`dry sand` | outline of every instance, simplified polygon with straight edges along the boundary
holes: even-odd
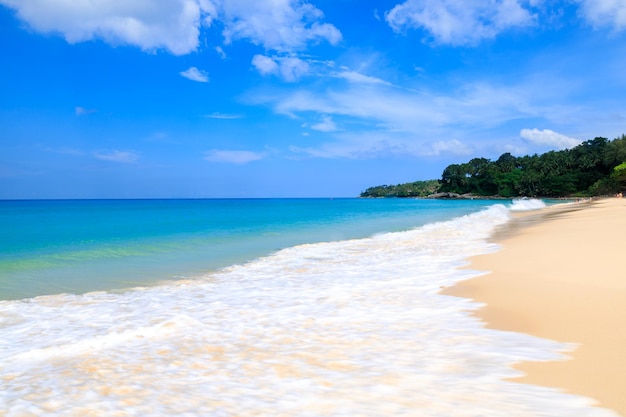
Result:
[[[522,215],[513,221],[511,227],[496,234],[494,240],[503,247],[499,252],[472,259],[471,269],[492,271],[486,275],[460,283],[454,287],[444,290],[445,294],[467,297],[488,304],[476,313],[491,328],[522,332],[558,341],[579,344],[578,348],[569,354],[572,360],[553,362],[524,362],[515,367],[527,375],[514,381],[561,388],[567,392],[597,399],[599,406],[612,409],[626,417],[626,199],[611,198],[591,202],[550,207],[534,214]]]

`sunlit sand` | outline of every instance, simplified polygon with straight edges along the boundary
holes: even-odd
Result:
[[[577,344],[578,348],[571,353],[572,360],[553,362],[527,362],[519,364],[516,368],[528,374],[515,381],[561,388],[568,392],[594,398],[600,405],[626,415],[626,288],[624,229],[626,231],[626,199],[611,198],[592,202],[553,207],[543,210],[542,215],[521,215],[509,229],[497,234],[495,240],[502,245],[502,250],[496,253],[477,257],[472,260],[471,269],[492,271],[488,274],[462,283],[444,292],[467,297],[488,304],[476,314],[486,321],[491,328],[523,332],[557,341]]]

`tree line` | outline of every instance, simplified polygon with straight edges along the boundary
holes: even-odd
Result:
[[[465,163],[448,165],[444,170],[440,180],[419,181],[411,183],[371,187],[361,193],[361,197],[423,197],[440,192],[504,197],[547,197],[590,196],[612,194],[626,188],[626,134],[611,141],[606,138],[598,137],[584,142],[574,148],[518,157],[505,152],[495,162],[485,158],[474,158]]]

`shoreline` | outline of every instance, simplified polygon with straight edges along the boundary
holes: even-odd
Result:
[[[623,271],[624,247],[622,230],[626,230],[626,199],[603,199],[592,202],[553,206],[540,211],[517,215],[503,228],[496,231],[491,240],[500,245],[501,251],[472,258],[469,268],[489,273],[459,283],[443,290],[442,294],[470,298],[486,305],[471,314],[483,320],[488,328],[519,332],[579,346],[571,352],[564,353],[572,359],[553,362],[523,362],[513,366],[526,374],[511,381],[551,387],[596,400],[597,406],[610,409],[626,417],[626,284],[626,275]]]

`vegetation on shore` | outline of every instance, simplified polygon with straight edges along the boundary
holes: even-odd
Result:
[[[365,192],[361,193],[361,197],[426,197],[438,192],[440,185],[439,180],[428,180],[426,181],[417,181],[409,183],[394,185],[382,185],[368,188]]]
[[[361,197],[424,197],[442,193],[488,197],[539,197],[593,196],[612,194],[626,188],[626,134],[611,141],[606,138],[600,137],[586,141],[573,148],[559,151],[552,151],[539,155],[516,157],[507,152],[494,161],[484,158],[474,158],[464,164],[452,164],[445,168],[439,180],[418,181],[404,184],[371,187],[361,193]]]

